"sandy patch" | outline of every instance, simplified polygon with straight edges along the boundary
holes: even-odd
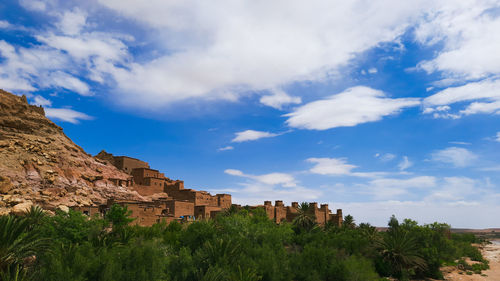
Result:
[[[456,281],[466,281],[489,280],[500,281],[500,240],[493,240],[492,243],[487,245],[481,250],[484,257],[489,261],[490,269],[482,272],[486,276],[482,276],[478,274],[468,275],[462,272],[464,274],[459,274],[458,270],[444,270],[447,271],[451,271],[444,274],[445,280]]]

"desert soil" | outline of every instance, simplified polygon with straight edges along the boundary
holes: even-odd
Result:
[[[489,261],[490,269],[483,271],[484,276],[478,275],[480,274],[466,275],[465,273],[461,274],[456,270],[454,270],[451,272],[444,274],[445,280],[456,281],[460,280],[462,281],[491,280],[500,281],[500,240],[491,240],[492,244],[486,245],[482,250],[483,256]]]

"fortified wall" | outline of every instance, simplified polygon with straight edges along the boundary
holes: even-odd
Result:
[[[298,214],[299,206],[299,202],[292,202],[290,206],[285,206],[281,200],[276,200],[274,207],[270,201],[264,201],[264,205],[256,206],[253,208],[259,207],[263,207],[267,214],[270,220],[274,220],[277,224],[285,221],[292,222]],[[337,209],[335,214],[332,214],[327,204],[321,204],[319,209],[316,202],[310,202],[308,212],[315,217],[316,221],[319,225],[324,225],[329,222],[335,225],[340,226],[343,221],[342,209]]]
[[[104,215],[113,204],[117,204],[127,206],[132,212],[131,217],[136,219],[134,222],[139,225],[148,226],[161,221],[169,222],[175,220],[184,220],[207,219],[213,217],[222,210],[230,208],[232,203],[230,194],[219,194],[213,195],[207,192],[184,188],[184,182],[179,180],[172,180],[157,170],[151,169],[148,163],[135,158],[124,156],[116,156],[102,151],[95,157],[108,162],[130,175],[129,179],[125,180],[121,179],[108,179],[116,185],[135,190],[141,195],[147,197],[152,197],[151,201],[120,201],[110,200],[104,205],[92,207],[81,207],[75,208],[89,215],[100,214]]]
[[[76,209],[90,216],[97,214],[104,215],[114,203],[125,206],[132,212],[131,217],[135,218],[134,223],[144,226],[149,226],[161,221],[170,222],[175,220],[182,221],[188,221],[213,218],[217,213],[232,207],[231,194],[219,194],[213,195],[205,191],[200,191],[192,189],[185,189],[183,181],[170,179],[157,170],[151,169],[148,163],[131,157],[123,156],[116,156],[102,151],[95,157],[112,164],[131,176],[127,179],[111,179],[116,185],[135,190],[142,196],[153,198],[149,201],[120,201],[110,200],[105,204],[99,206],[77,207]],[[255,206],[251,208],[263,207],[269,218],[277,223],[285,221],[292,222],[298,213],[299,206],[298,202],[292,202],[291,206],[285,206],[281,200],[276,200],[274,207],[270,201],[265,201],[263,205]],[[318,208],[316,201],[309,204],[309,212],[315,217],[318,224],[323,225],[329,222],[339,226],[343,223],[342,209],[337,209],[336,213],[332,214],[327,204],[323,204]]]

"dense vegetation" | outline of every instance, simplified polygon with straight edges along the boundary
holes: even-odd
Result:
[[[444,263],[454,263],[462,257],[483,261],[482,254],[470,244],[477,241],[473,235],[450,235],[449,225],[436,223],[422,226],[411,220],[405,220],[401,224],[392,216],[387,232],[379,232],[367,223],[356,225],[352,216],[346,216],[344,225],[340,228],[330,225],[318,227],[303,205],[300,214],[294,222],[277,225],[268,218],[262,209],[229,210],[213,220],[182,224],[175,222],[168,224],[157,224],[151,227],[130,226],[129,211],[115,204],[104,218],[95,217],[90,219],[77,212],[59,212],[54,216],[46,216],[40,208],[32,208],[24,217],[6,216],[0,217],[0,280],[236,280],[384,280],[383,276],[392,276],[402,280],[412,277],[442,278],[439,268]]]

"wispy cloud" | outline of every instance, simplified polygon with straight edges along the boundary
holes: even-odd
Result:
[[[244,131],[235,133],[235,137],[232,140],[232,142],[244,142],[257,140],[263,138],[268,138],[278,136],[279,134],[262,131],[250,130],[246,130]]]
[[[346,158],[308,158],[306,161],[315,165],[308,171],[314,174],[334,176],[347,176],[362,177],[369,178],[378,177],[388,174],[385,172],[353,172],[352,170],[359,167],[355,165],[348,164]]]
[[[7,28],[11,26],[9,22],[2,20],[0,20],[0,28]]]
[[[33,100],[32,104],[45,107],[49,107],[53,104],[52,103],[51,101],[47,99],[42,96],[38,95],[36,95],[33,99]]]
[[[396,155],[395,155],[391,153],[383,153],[385,154],[376,153],[374,156],[374,157],[379,159],[383,162],[388,162],[396,158]]]
[[[465,167],[470,165],[479,158],[478,156],[470,151],[464,148],[454,147],[450,147],[442,150],[436,151],[431,155],[433,161],[443,162],[444,163],[451,164],[456,167]]]
[[[348,89],[341,93],[328,97],[330,98],[314,101],[299,107],[291,113],[284,115],[288,118],[286,122],[290,127],[314,130],[325,130],[338,127],[349,127],[368,122],[380,121],[383,117],[396,114],[404,108],[416,106],[420,104],[419,99],[413,98],[402,98],[396,99],[388,98],[384,92],[367,87],[359,86]]]
[[[219,151],[223,151],[232,150],[235,148],[232,146],[224,146],[226,147],[222,147],[217,150]]]
[[[294,104],[300,104],[302,101],[300,97],[296,97],[288,95],[287,93],[280,89],[276,89],[271,91],[271,95],[267,95],[263,96],[260,98],[260,102],[265,105],[281,110],[285,105]]]
[[[402,171],[403,171],[411,167],[413,164],[408,158],[407,156],[403,156],[403,157],[402,161],[398,164],[398,168]]]
[[[47,117],[75,124],[78,124],[80,120],[91,120],[94,118],[84,113],[80,112],[67,108],[45,108],[45,112]]]
[[[229,175],[247,178],[254,180],[262,184],[273,185],[280,185],[284,187],[293,187],[297,186],[296,180],[292,175],[285,173],[272,173],[257,175],[246,174],[239,170],[231,169],[226,169],[224,172]]]

